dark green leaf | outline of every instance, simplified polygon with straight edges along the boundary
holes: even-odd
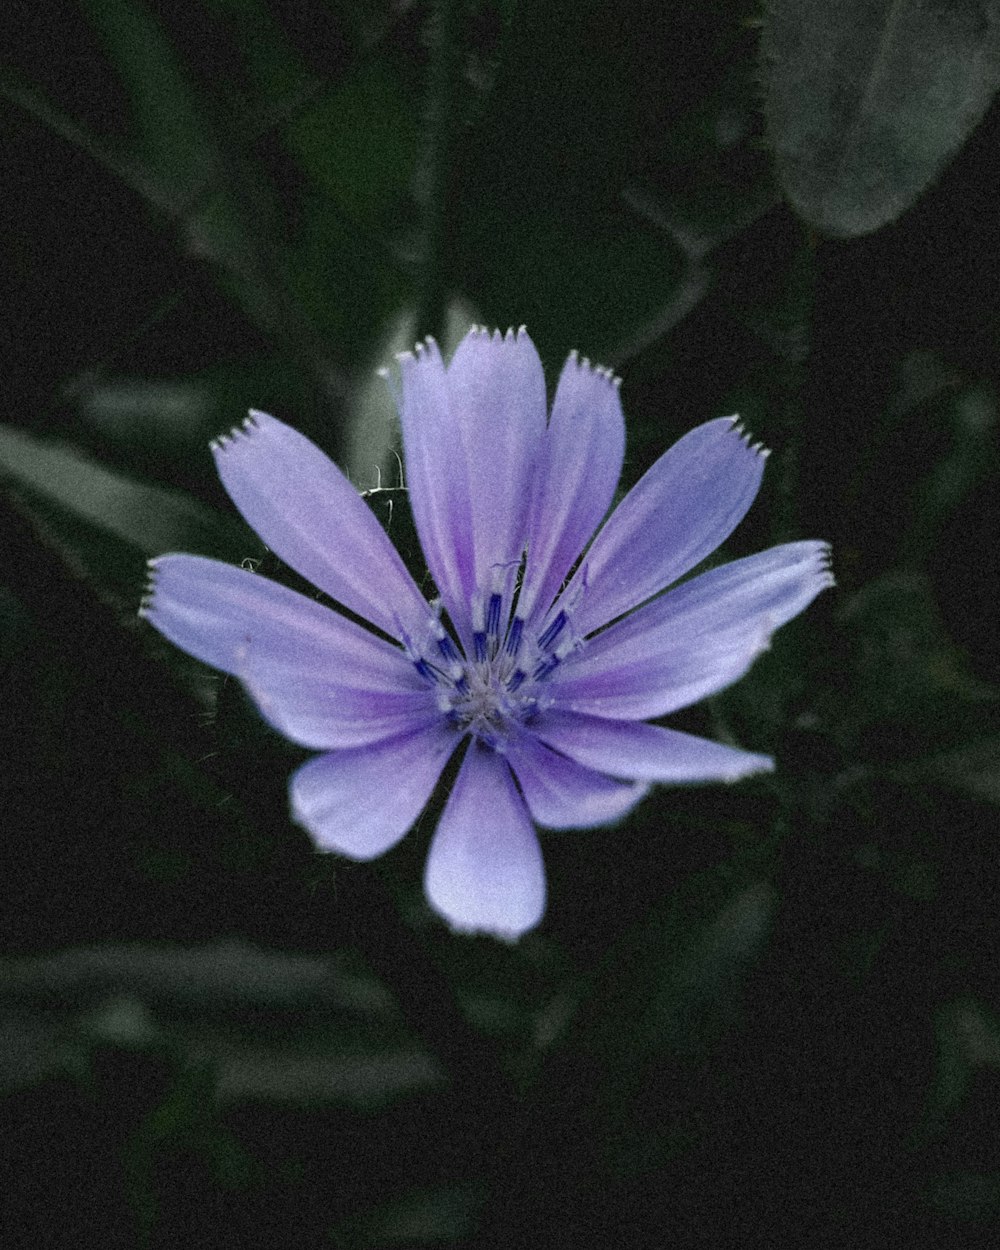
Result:
[[[946,165],[982,118],[1000,82],[1000,10],[996,2],[917,0],[773,0],[766,20],[762,46],[768,126],[780,183],[793,206],[817,231],[847,238],[876,230],[909,208]]]
[[[41,441],[15,428],[0,426],[0,476],[25,489],[34,497],[124,543],[146,557],[178,550],[238,559],[259,549],[260,543],[239,520],[220,515],[180,493],[142,483],[93,462],[71,448]]]

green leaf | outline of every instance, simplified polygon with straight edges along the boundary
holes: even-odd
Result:
[[[147,184],[146,191],[155,201],[181,208],[199,192],[217,165],[218,155],[204,123],[199,103],[165,35],[147,8],[136,0],[114,0],[83,0],[85,12],[104,42],[132,99],[138,141],[136,145]]]
[[[983,716],[997,705],[997,691],[969,672],[965,658],[949,637],[940,616],[931,585],[925,577],[917,572],[899,571],[882,574],[861,588],[842,608],[842,619],[854,649],[854,709],[863,722],[881,724],[889,722],[920,727],[920,735],[945,747],[959,735],[966,738],[970,712]]]
[[[768,129],[782,188],[795,210],[815,229],[834,236],[851,237],[874,231],[902,214],[940,173],[984,115],[1000,82],[1000,8],[995,0],[980,4],[972,0],[868,0],[772,0],[764,28],[762,47]]]
[[[977,799],[1000,805],[1000,737],[990,736],[934,756],[922,762],[922,766],[913,773],[920,771],[931,776],[961,793]]]
[[[391,65],[384,59],[361,64],[336,90],[325,95],[297,117],[289,127],[289,141],[303,167],[345,215],[370,227],[389,228],[397,220],[408,196],[418,153],[418,130],[413,100],[409,99]]]
[[[180,493],[138,482],[126,475],[97,464],[68,446],[45,442],[12,427],[0,426],[0,476],[18,487],[26,488],[34,498],[54,506],[75,521],[83,521],[147,557],[179,550],[238,560],[261,547],[259,541],[240,520],[223,516]]]

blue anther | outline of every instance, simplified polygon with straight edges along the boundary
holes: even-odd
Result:
[[[483,663],[488,658],[486,642],[486,634],[481,631],[476,631],[473,636],[474,648],[474,655],[476,662]]]
[[[488,609],[486,632],[491,641],[499,638],[502,597],[499,593],[493,593],[490,598]]]
[[[539,648],[545,651],[550,650],[553,645],[567,623],[567,617],[565,611],[560,611],[543,632],[538,641]]]
[[[522,685],[526,678],[527,674],[521,669],[517,667],[512,674],[507,684],[508,690],[514,692]]]
[[[523,622],[522,618],[515,616],[513,620],[507,637],[505,649],[508,655],[512,657],[516,655],[521,642],[523,627]]]
[[[412,661],[416,670],[421,677],[430,682],[436,682],[436,672],[425,658],[419,657]]]
[[[559,665],[560,661],[559,657],[551,654],[539,663],[532,674],[532,678],[537,681],[545,678]]]
[[[442,656],[449,664],[457,662],[461,663],[461,656],[449,634],[443,634],[437,641],[439,651]]]

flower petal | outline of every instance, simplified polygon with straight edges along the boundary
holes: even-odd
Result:
[[[511,579],[517,570],[527,539],[528,511],[535,471],[546,427],[546,396],[544,375],[538,353],[523,327],[515,334],[473,329],[460,343],[447,369],[452,422],[464,449],[473,531],[476,582],[479,589],[487,589],[496,569],[509,566]]]
[[[545,874],[538,841],[523,799],[517,792],[508,765],[500,755],[472,744],[466,755],[432,841],[425,872],[425,891],[431,906],[459,932],[486,932],[511,941],[538,924],[545,910]]]
[[[273,672],[261,679],[252,670],[240,676],[265,720],[286,737],[302,746],[319,750],[360,747],[430,727],[443,719],[429,688],[388,692],[361,690],[350,684],[350,673],[345,682],[321,681],[296,675],[278,678]]]
[[[468,644],[471,637],[470,605],[477,591],[489,592],[497,574],[512,583],[526,542],[529,499],[546,415],[544,376],[535,347],[524,330],[504,336],[473,328],[459,346],[446,372],[433,339],[400,358],[403,395],[401,418],[412,509],[426,559],[453,624]]]
[[[261,539],[287,564],[326,593],[391,636],[400,637],[402,627],[415,633],[426,626],[430,609],[377,519],[339,468],[305,436],[262,412],[253,412],[246,425],[212,444],[219,474],[232,500]]]
[[[402,401],[400,408],[405,464],[411,509],[425,559],[448,614],[463,637],[468,635],[469,604],[475,587],[471,507],[464,447],[453,422],[445,367],[435,340],[429,339],[412,353],[402,353],[398,358],[402,381]]]
[[[610,718],[641,719],[665,715],[716,692],[741,677],[768,643],[772,633],[801,611],[834,580],[829,570],[829,546],[824,542],[806,541],[781,545],[709,571],[673,589],[594,636],[552,676],[552,686],[560,707]]]
[[[400,650],[328,608],[266,578],[231,565],[196,556],[168,555],[151,562],[151,589],[140,613],[167,638],[204,662],[242,679],[267,720],[289,738],[308,747],[354,746],[399,734],[439,717],[430,691]]]
[[[289,792],[293,818],[307,829],[320,849],[337,851],[356,860],[370,860],[390,849],[407,833],[428,801],[443,767],[459,738],[441,725],[363,748],[333,752],[315,757],[297,770],[290,779]]]
[[[543,445],[532,497],[527,544],[529,553],[519,600],[519,614],[528,619],[536,608],[544,614],[563,580],[610,507],[622,468],[625,440],[624,420],[619,395],[619,382],[608,371],[594,367],[571,353],[561,373]]]
[[[755,773],[773,771],[774,763],[771,757],[745,751],[675,730],[643,723],[610,720],[568,712],[550,711],[539,717],[533,728],[539,738],[580,764],[613,776],[647,781],[674,782],[734,781]]]
[[[349,675],[356,689],[388,692],[420,688],[422,683],[403,652],[335,611],[263,576],[219,561],[192,555],[164,555],[150,562],[150,586],[139,613],[172,642],[200,660],[226,672],[242,677],[250,663],[261,677],[272,666],[281,672],[328,679]]]
[[[579,764],[553,750],[529,734],[523,734],[510,743],[507,755],[533,819],[539,824],[553,829],[586,828],[610,824],[623,818],[650,790],[647,783],[618,781]]]
[[[647,600],[695,566],[721,544],[747,512],[759,488],[766,454],[760,447],[750,445],[733,418],[719,418],[695,428],[673,445],[639,480],[600,530],[562,599],[572,603],[578,590],[586,588],[573,610],[574,629],[585,635]]]

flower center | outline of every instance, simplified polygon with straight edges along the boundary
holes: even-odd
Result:
[[[427,644],[417,648],[409,637],[403,638],[408,654],[418,673],[433,688],[440,713],[461,733],[468,733],[484,745],[503,752],[509,735],[553,701],[544,688],[549,677],[569,654],[583,644],[571,631],[569,612],[557,607],[536,635],[528,636],[524,619],[513,613],[511,600],[498,583],[486,594],[478,594],[473,601],[471,658],[462,651],[443,626],[437,613],[429,623]]]

